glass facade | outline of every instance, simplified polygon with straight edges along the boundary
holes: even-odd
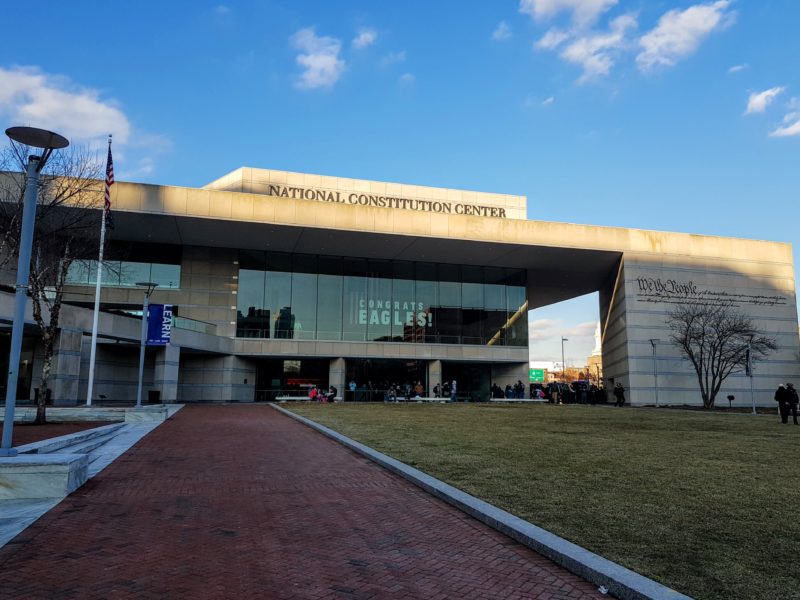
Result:
[[[237,332],[238,337],[290,339],[527,346],[526,274],[524,270],[486,267],[250,251],[240,251]]]
[[[104,260],[104,270],[102,278],[103,286],[118,287],[135,287],[137,282],[156,282],[161,289],[176,289],[180,288],[181,260],[181,246],[161,244],[120,243],[111,245]],[[90,259],[85,259],[72,262],[67,275],[67,283],[74,285],[95,285],[96,281],[98,261]]]

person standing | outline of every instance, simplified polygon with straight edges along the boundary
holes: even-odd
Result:
[[[451,402],[455,402],[457,398],[457,381],[454,379],[451,384],[450,391],[450,400]]]
[[[793,419],[793,423],[798,426],[798,418],[797,413],[798,407],[798,403],[800,403],[800,399],[796,390],[792,383],[787,383],[787,398],[789,406],[789,410],[787,412],[791,412]]]
[[[778,386],[773,399],[778,402],[779,413],[782,424],[788,424],[789,406],[787,388],[782,384]]]
[[[614,395],[616,399],[614,406],[622,407],[625,402],[625,395],[624,397],[625,390],[621,383],[617,382],[614,387]]]
[[[440,398],[441,396],[441,385],[442,384],[438,383],[434,386],[433,393],[434,391],[434,397],[436,398]]]
[[[352,401],[356,401],[356,393],[357,385],[355,381],[356,380],[351,380],[348,386],[350,394],[350,400]]]

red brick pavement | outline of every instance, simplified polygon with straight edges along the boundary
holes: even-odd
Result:
[[[598,597],[594,587],[545,559],[321,435],[262,405],[242,406],[187,406],[0,551],[0,598],[106,599],[111,598],[259,598],[358,599],[376,598],[565,599]]]

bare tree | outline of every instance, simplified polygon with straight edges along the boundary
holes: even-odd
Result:
[[[46,422],[46,403],[48,386],[65,287],[70,269],[74,263],[96,255],[99,241],[99,215],[96,210],[102,205],[103,183],[99,179],[104,169],[94,153],[83,146],[57,152],[52,155],[40,178],[29,286],[33,315],[40,331],[43,362],[36,423]],[[13,143],[0,154],[0,171],[4,172],[0,178],[0,226],[3,231],[0,240],[0,268],[8,268],[15,264],[18,251],[25,182],[24,172],[30,148]]]
[[[714,304],[695,302],[688,302],[677,306],[668,314],[667,323],[671,330],[670,339],[681,352],[684,358],[691,362],[697,374],[704,408],[713,408],[716,397],[725,379],[734,372],[745,370],[748,346],[751,354],[751,361],[763,358],[776,348],[775,340],[761,334],[755,327],[751,319],[741,313],[729,303]]]

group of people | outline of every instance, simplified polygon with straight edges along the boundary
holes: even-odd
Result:
[[[448,398],[454,403],[457,399],[457,382],[455,379],[450,382],[445,381],[444,384],[437,383],[433,388],[434,398]]]
[[[317,401],[323,403],[333,403],[337,395],[338,391],[336,387],[332,385],[326,390],[325,390],[318,386],[314,385],[309,390],[309,399],[312,401]]]
[[[490,394],[493,399],[524,399],[526,386],[519,380],[515,385],[507,384],[505,390],[495,383],[492,384]],[[535,393],[532,388],[531,394]]]
[[[778,403],[780,417],[783,424],[787,424],[790,413],[792,414],[794,424],[798,426],[798,418],[797,413],[800,400],[793,384],[787,383],[779,386],[775,393],[775,399]]]

